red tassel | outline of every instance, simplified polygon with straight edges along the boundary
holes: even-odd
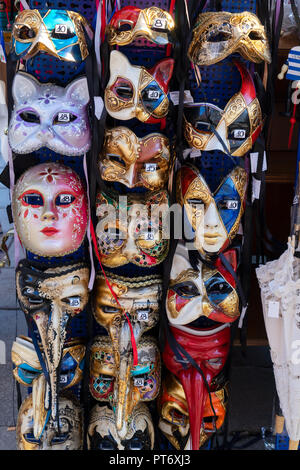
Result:
[[[125,316],[129,326],[131,334],[131,341],[133,353],[133,365],[136,366],[138,365],[138,359],[137,348],[133,330],[131,322],[128,317],[124,309],[120,304],[116,295],[106,276],[106,274],[103,268],[101,261],[100,255],[98,250],[96,237],[93,225],[91,219],[90,222],[90,230],[94,247],[102,272],[104,275],[106,283],[109,288],[111,293],[115,299],[117,303],[122,310],[122,311]]]
[[[290,149],[292,144],[293,133],[296,122],[297,122],[295,118],[296,112],[296,110],[297,104],[294,104],[293,116],[292,117],[290,120],[291,125],[290,129],[289,138],[288,149]]]

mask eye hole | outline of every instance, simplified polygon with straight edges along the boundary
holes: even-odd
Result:
[[[128,450],[141,450],[143,449],[143,445],[141,441],[137,438],[135,438],[133,437],[131,441],[130,441],[128,446]]]
[[[122,158],[118,155],[111,154],[107,154],[107,157],[114,163],[116,163],[123,167],[126,167],[126,164]]]
[[[249,34],[248,38],[254,41],[260,41],[264,40],[264,38],[262,34],[256,31],[251,31]]]
[[[120,20],[118,23],[118,31],[121,32],[125,31],[129,31],[133,29],[134,23],[132,21],[126,20]]]
[[[76,198],[71,194],[65,193],[61,193],[56,197],[55,204],[58,206],[64,206],[64,207],[68,206],[74,202]]]
[[[40,444],[41,442],[40,440],[35,438],[33,432],[32,430],[32,432],[28,432],[24,434],[24,437],[27,442],[34,444]]]
[[[101,306],[101,308],[104,313],[111,314],[116,314],[120,312],[120,309],[109,306]]]
[[[99,449],[102,450],[114,450],[116,449],[116,445],[114,445],[114,443],[108,439],[105,439],[105,438],[100,442],[99,447]]]
[[[64,24],[57,24],[56,23],[55,28],[52,32],[51,37],[54,39],[59,39],[61,40],[70,39],[76,36],[75,32],[71,30],[72,29],[68,26]]]
[[[35,38],[36,34],[34,30],[25,25],[23,25],[19,27],[15,27],[14,32],[15,37],[16,37],[21,40],[33,40],[31,39]]]
[[[22,204],[26,206],[31,206],[35,208],[42,207],[44,204],[43,198],[41,194],[33,192],[30,192],[23,194],[21,197]]]
[[[187,298],[192,298],[200,295],[200,293],[198,289],[194,283],[190,282],[187,282],[183,284],[179,284],[171,288],[177,293],[175,294],[179,295],[180,297]]]
[[[228,30],[229,25],[225,24],[224,24],[219,28],[214,30],[208,33],[207,37],[207,41],[210,43],[214,43],[225,42],[231,39],[232,35],[231,31]]]
[[[26,287],[22,289],[22,295],[27,298],[30,303],[33,304],[37,305],[42,304],[44,303],[44,299],[39,296],[33,288],[29,287]]]
[[[127,80],[123,78],[118,78],[113,88],[117,96],[118,96],[123,100],[131,100],[133,97],[133,87],[130,81]]]
[[[24,121],[31,124],[38,124],[40,123],[40,119],[38,115],[34,112],[32,111],[24,111],[19,114],[19,117]]]
[[[66,304],[71,307],[77,308],[80,307],[81,303],[81,299],[80,296],[73,296],[71,297],[67,297],[62,299],[62,302]]]

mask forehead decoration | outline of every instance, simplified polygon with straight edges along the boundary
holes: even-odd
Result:
[[[19,410],[16,430],[17,442],[17,446],[18,450],[82,450],[83,442],[83,422],[82,411],[79,402],[73,395],[64,393],[59,396],[60,407],[59,432],[50,420],[40,436],[36,437],[33,431],[33,420],[34,416],[33,399],[32,395],[28,395],[22,404]]]
[[[27,60],[39,53],[46,53],[53,56],[58,59],[71,62],[82,62],[88,55],[88,47],[85,32],[91,37],[92,31],[85,18],[78,13],[72,11],[60,10],[33,10],[27,9],[18,13],[13,26],[12,37],[12,49],[15,56],[19,59],[23,59]]]
[[[19,178],[14,188],[12,205],[14,221],[18,235],[25,249],[40,256],[51,257],[55,256],[60,257],[78,250],[84,240],[88,221],[88,211],[87,196],[82,182],[77,174],[69,167],[55,163],[44,163],[30,168]]]
[[[191,166],[185,166],[180,169],[177,175],[177,201],[183,206],[189,222],[194,232],[194,243],[195,247],[199,252],[208,256],[216,255],[225,250],[233,240],[238,232],[244,210],[248,180],[246,171],[240,167],[235,167],[230,174],[225,177],[216,191],[212,193],[205,180],[196,168]]]
[[[190,450],[190,430],[188,408],[183,387],[178,379],[173,374],[167,373],[162,385],[162,393],[159,399],[158,407],[160,416],[159,427],[163,433],[171,443],[177,450]],[[212,412],[209,396],[204,406],[203,417],[200,436],[199,448],[201,448],[210,437],[212,433],[221,428],[225,419],[227,403],[227,385],[225,387],[216,391],[211,393],[211,398],[215,414]]]
[[[26,260],[22,260],[16,270],[16,282],[17,294],[20,305],[26,316],[28,316],[28,321],[33,320],[38,330],[42,347],[42,355],[49,378],[49,384],[51,392],[51,415],[54,421],[58,416],[57,399],[58,382],[64,345],[66,338],[68,325],[71,318],[81,313],[88,301],[89,270],[86,264],[82,263],[56,268],[50,268],[43,271],[32,265]]]
[[[103,149],[99,161],[99,167],[102,178],[107,181],[114,182],[119,182],[130,188],[135,188],[142,187],[152,191],[162,189],[168,181],[171,157],[168,137],[158,133],[153,133],[142,138],[138,138],[133,131],[128,128],[120,126],[106,131]]]
[[[184,130],[186,141],[192,147],[204,151],[208,151],[219,150],[230,154],[235,157],[243,157],[246,153],[250,151],[261,132],[263,125],[262,111],[257,97],[254,83],[250,73],[244,65],[238,61],[234,61],[241,75],[242,81],[242,85],[240,91],[233,96],[223,110],[212,104],[204,103],[186,105],[184,109]],[[223,142],[221,143],[218,137],[211,129],[212,124],[215,128],[217,133]]]
[[[113,410],[105,406],[96,405],[91,412],[88,430],[88,434],[87,438],[89,450],[126,450],[130,451],[135,450],[153,450],[154,446],[154,428],[149,410],[145,404],[139,403],[133,411],[125,437],[120,437],[117,431],[115,417]]]
[[[91,133],[87,109],[90,100],[86,76],[77,78],[64,88],[51,83],[41,83],[31,75],[24,72],[19,72],[15,75],[12,87],[14,106],[8,132],[9,143],[13,151],[18,154],[28,154],[41,148],[46,147],[59,154],[70,156],[79,156],[85,154],[91,147]]]
[[[230,339],[230,329],[227,324],[214,330],[200,331],[183,327],[179,328],[171,327],[171,331],[174,337],[177,341],[190,355],[201,369],[205,377],[210,390],[213,391],[213,381],[221,372],[224,368],[229,353]],[[208,392],[202,376],[198,370],[194,368],[187,360],[183,363],[182,359],[180,363],[167,341],[163,354],[163,360],[168,370],[176,376],[182,385],[184,390],[189,412],[192,449],[195,450],[199,449],[201,429],[205,404],[208,396]]]
[[[133,367],[132,356],[128,351],[121,352],[119,364],[115,361],[113,348],[110,339],[106,336],[97,336],[91,347],[90,366],[90,392],[93,398],[100,401],[108,401],[112,407],[115,413],[116,426],[118,434],[122,437],[126,435],[129,422],[133,411],[140,401],[153,401],[158,395],[160,387],[161,372],[160,355],[158,347],[153,338],[142,338],[137,348],[138,356],[138,364]]]
[[[109,114],[114,118],[121,120],[128,120],[136,118],[142,122],[153,124],[157,123],[167,115],[169,107],[169,101],[168,97],[169,85],[172,75],[174,66],[174,60],[170,58],[161,60],[152,69],[147,69],[141,66],[135,66],[131,65],[126,56],[118,51],[115,50],[110,53],[110,78],[105,91],[105,106]]]
[[[106,29],[109,44],[112,45],[124,46],[129,44],[138,38],[144,38],[159,45],[167,45],[170,41],[170,37],[175,27],[175,23],[171,15],[167,12],[159,8],[153,6],[142,10],[133,6],[126,6],[115,13]]]
[[[129,194],[124,197],[112,192],[98,193],[96,201],[96,214],[98,218],[98,223],[96,227],[97,242],[103,265],[112,268],[122,266],[131,263],[141,267],[153,267],[163,262],[167,255],[169,247],[168,224],[168,218],[169,199],[167,191],[162,190],[141,195]]]
[[[239,309],[239,297],[235,289],[236,285],[235,281],[229,272],[223,266],[219,258],[214,270],[201,263],[199,265],[198,270],[193,269],[189,259],[189,253],[185,245],[179,243],[174,256],[173,261],[166,301],[166,310],[169,322],[173,325],[188,325],[204,316],[216,322],[223,323],[227,323],[234,322],[240,314]],[[237,254],[235,250],[230,250],[223,254],[231,265],[235,272],[237,268]]]
[[[242,57],[255,63],[266,62],[271,63],[271,57],[266,33],[263,26],[257,16],[251,12],[233,13],[223,12],[208,12],[200,14],[193,32],[193,37],[188,52],[189,59],[195,64],[201,66],[206,66],[214,64],[221,61],[233,53],[240,53]]]

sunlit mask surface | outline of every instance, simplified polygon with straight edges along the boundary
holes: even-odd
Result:
[[[216,262],[215,269],[211,269],[203,264],[200,263],[198,270],[194,270],[190,262],[187,248],[182,244],[178,244],[173,260],[172,269],[170,275],[170,281],[167,293],[166,306],[166,310],[169,322],[174,325],[188,325],[203,316],[220,323],[229,323],[235,321],[239,315],[239,298],[235,288],[236,284],[234,279],[222,264],[219,258]],[[237,256],[235,250],[229,250],[224,255],[232,267],[235,272],[237,268]]]
[[[51,257],[55,256],[60,257],[77,251],[83,242],[85,237],[88,220],[88,208],[86,191],[78,175],[69,167],[54,163],[42,163],[27,170],[19,179],[14,188],[12,206],[15,226],[19,237],[25,249],[40,256]]]
[[[167,12],[154,6],[143,10],[133,6],[126,6],[114,14],[108,25],[106,30],[108,37],[108,41],[110,45],[124,46],[129,44],[136,39],[141,37],[146,39],[159,45],[167,45],[170,41],[170,36],[176,26],[171,15]]]
[[[15,75],[12,87],[14,106],[8,132],[9,143],[14,153],[21,154],[28,154],[41,148],[46,147],[59,154],[70,156],[80,156],[87,152],[91,145],[91,133],[87,108],[90,99],[86,77],[77,78],[64,88],[51,83],[42,84],[32,76],[23,72],[19,72]]]
[[[169,85],[172,75],[174,66],[174,60],[170,58],[161,60],[152,69],[147,69],[141,66],[135,66],[131,65],[126,56],[118,51],[112,51],[110,55],[110,78],[105,91],[105,106],[110,116],[119,120],[129,120],[135,118],[143,122],[151,124],[157,123],[167,115],[169,107],[169,101],[168,97]]]
[[[106,131],[104,143],[99,162],[99,167],[102,178],[107,181],[121,183],[130,188],[137,188],[142,187],[152,191],[162,189],[168,181],[171,156],[168,138],[161,134],[155,133],[150,134],[142,138],[138,138],[133,131],[125,127],[118,127]]]
[[[194,64],[206,66],[214,64],[221,61],[233,53],[239,53],[247,60],[257,63],[265,61],[271,63],[271,57],[266,33],[263,26],[257,16],[251,12],[233,13],[221,11],[223,12],[208,12],[200,14],[193,32],[193,37],[188,52],[188,57]]]
[[[97,405],[92,409],[89,422],[87,441],[89,450],[105,450],[109,451],[120,450],[126,450],[130,451],[137,450],[153,450],[154,446],[154,428],[149,410],[145,404],[139,403],[135,408],[128,423],[127,432],[124,437],[120,437],[117,431],[114,412],[110,408]]]
[[[247,173],[242,167],[235,167],[230,174],[225,177],[215,192],[213,193],[202,176],[196,168],[192,166],[184,166],[179,171],[177,175],[177,202],[183,206],[185,213],[194,233],[194,244],[196,249],[203,254],[212,255],[216,255],[225,250],[237,235],[244,210],[247,186]]]
[[[204,151],[222,150],[222,152],[229,153],[235,157],[243,157],[253,146],[261,132],[263,125],[263,118],[260,104],[256,96],[256,92],[254,82],[249,72],[245,66],[236,60],[235,63],[241,75],[242,81],[241,90],[233,96],[223,110],[212,104],[206,103],[194,104],[186,105],[184,109],[184,132],[187,143],[192,147]],[[212,131],[211,126],[215,128],[215,132]]]
[[[83,420],[82,411],[79,402],[73,395],[64,393],[59,397],[60,409],[59,432],[50,420],[40,436],[35,437],[34,432],[34,412],[32,395],[28,395],[22,404],[19,410],[16,430],[17,444],[18,450],[81,450],[83,445]]]
[[[132,263],[138,266],[147,268],[155,266],[161,263],[166,257],[169,249],[168,228],[168,223],[167,219],[169,204],[169,200],[167,191],[159,191],[152,193],[150,192],[145,195],[138,195],[128,194],[124,197],[112,192],[108,193],[98,193],[96,204],[96,214],[98,218],[98,223],[96,229],[98,247],[102,260],[103,265],[109,267],[117,267]]]
[[[64,61],[75,62],[79,62],[84,61],[88,54],[88,49],[85,34],[85,30],[91,37],[91,30],[85,18],[78,13],[72,11],[60,10],[36,10],[25,9],[16,16],[12,33],[12,50],[18,59],[29,59],[39,53],[46,53]]]

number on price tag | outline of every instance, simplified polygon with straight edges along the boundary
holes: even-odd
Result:
[[[58,113],[58,121],[61,122],[69,122],[70,120],[70,114],[68,113]]]
[[[63,34],[67,34],[68,30],[67,25],[63,24],[59,24],[55,25],[55,33]]]
[[[159,29],[167,29],[167,20],[164,18],[157,18],[153,21],[152,26],[152,28]]]
[[[237,210],[238,208],[238,201],[231,200],[227,200],[229,201],[226,201],[226,208],[232,210]]]
[[[148,232],[144,234],[144,240],[153,241],[154,239],[154,234],[152,232]]]
[[[155,163],[146,163],[145,166],[145,171],[148,172],[153,172],[157,170],[157,164]]]
[[[246,131],[241,129],[236,129],[236,131],[235,129],[233,133],[234,135],[234,139],[245,139],[246,137]]]
[[[69,194],[61,194],[60,197],[60,203],[69,204],[72,202],[72,196]]]
[[[141,321],[148,322],[149,316],[147,311],[143,312],[139,311],[141,312],[138,312],[138,321]]]
[[[160,96],[159,91],[155,90],[148,90],[148,99],[155,100],[157,100],[159,97]]]
[[[62,384],[67,383],[67,376],[65,375],[61,375],[60,378],[60,383]]]
[[[70,301],[70,306],[75,307],[79,307],[80,305],[80,298],[78,297],[73,297],[75,298],[71,298]]]
[[[135,378],[134,381],[134,386],[139,387],[143,387],[144,385],[144,378]]]

